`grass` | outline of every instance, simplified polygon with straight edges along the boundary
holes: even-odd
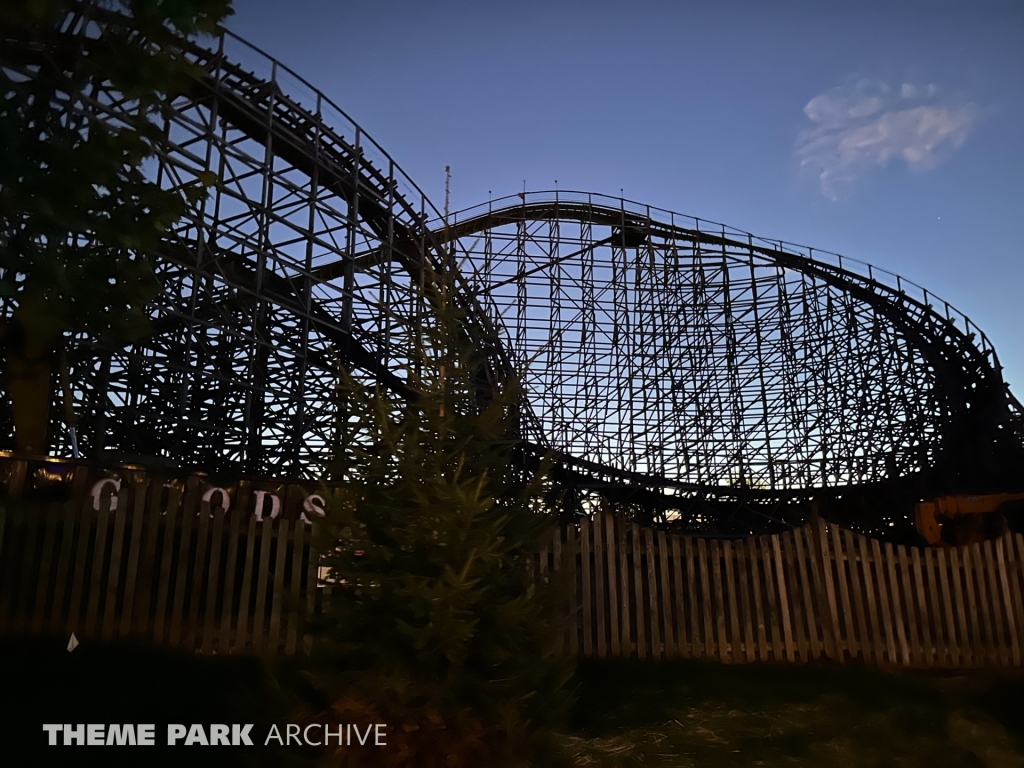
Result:
[[[199,657],[177,650],[130,642],[84,642],[71,654],[66,649],[67,638],[19,637],[0,640],[0,765],[15,768],[26,766],[83,766],[95,763],[107,766],[218,766],[295,766],[296,750],[289,752],[272,747],[187,749],[166,747],[166,723],[254,723],[261,732],[272,722],[286,722],[292,704],[267,665],[251,657]],[[48,746],[42,723],[157,723],[155,747],[87,748]]]
[[[890,674],[856,667],[812,666],[727,666],[703,662],[644,663],[622,660],[581,660],[575,676],[578,698],[565,742],[574,765],[613,768],[632,766],[780,766],[961,768],[1024,768],[1024,676],[989,673],[955,674],[913,672]],[[295,747],[213,748],[184,752],[167,748],[103,750],[94,754],[70,748],[46,748],[42,722],[157,723],[252,722],[261,733],[269,722],[294,722],[310,699],[287,664],[275,669],[253,658],[197,657],[177,651],[127,643],[86,643],[69,655],[63,638],[20,638],[0,642],[0,764],[15,766],[85,765],[85,757],[102,756],[104,765],[144,765],[295,766],[312,764],[317,755]]]
[[[698,662],[584,661],[577,671],[579,698],[567,744],[575,766],[625,767],[630,766],[838,766],[950,768],[971,766],[1002,768],[1024,766],[1024,682],[993,674],[885,673],[862,668],[753,666],[727,666]]]

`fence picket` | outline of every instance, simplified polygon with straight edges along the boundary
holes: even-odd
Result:
[[[167,527],[164,518],[167,513],[162,503],[164,485],[162,481],[155,480],[150,484],[148,512],[145,516],[143,526],[146,530],[146,536],[136,577],[137,585],[135,590],[137,605],[133,610],[134,616],[135,632],[140,634],[148,632],[150,627],[150,610],[158,574],[157,541],[161,529]]]
[[[105,499],[101,499],[93,541],[93,552],[91,577],[89,581],[87,609],[85,619],[84,634],[91,637],[94,632],[98,614],[103,580],[103,568],[106,550],[107,532],[110,510],[110,506]],[[126,491],[119,496],[119,501],[127,496]]]
[[[615,527],[616,535],[616,554],[618,567],[619,581],[618,591],[620,602],[619,611],[620,633],[620,653],[627,658],[631,657],[636,648],[632,640],[631,621],[631,606],[632,600],[630,590],[630,570],[628,566],[627,539],[627,523],[623,520],[618,520]]]
[[[63,615],[64,597],[68,581],[67,576],[71,563],[71,557],[75,535],[79,522],[78,506],[70,501],[62,506],[62,529],[60,551],[57,562],[52,605],[50,613],[49,629],[52,634],[63,634]],[[0,518],[5,514],[4,508],[0,504]]]
[[[727,640],[726,615],[727,605],[727,597],[725,593],[722,576],[722,546],[725,542],[712,539],[709,545],[709,555],[711,563],[713,583],[712,599],[715,603],[715,622],[716,640],[719,660],[725,663],[729,663],[729,644]]]
[[[636,642],[639,659],[645,659],[648,654],[648,649],[643,592],[642,561],[640,545],[640,527],[633,522],[630,527],[631,547],[633,558],[632,574],[634,581],[634,589],[635,601],[634,605],[636,621]]]
[[[164,639],[164,630],[166,618],[166,610],[172,562],[172,553],[177,530],[177,518],[179,510],[180,490],[176,487],[172,487],[168,495],[168,505],[167,518],[165,522],[160,572],[157,590],[157,598],[153,628],[153,639],[158,644],[162,644]]]
[[[815,596],[821,594],[821,585],[816,583],[812,587],[809,576],[808,560],[804,545],[805,528],[796,528],[792,530],[795,561],[802,591],[794,596],[794,603],[797,608],[798,646],[803,661],[820,657],[822,648],[818,632],[821,623],[816,615]],[[802,592],[803,604],[801,607],[800,596]],[[806,628],[806,640],[804,638]]]
[[[950,588],[946,554],[945,549],[940,548],[936,554],[939,584],[941,588],[941,601],[943,605],[947,643],[950,664],[955,667],[960,666],[960,658],[959,645],[957,641],[954,610]]]
[[[188,576],[188,565],[190,557],[192,538],[192,527],[197,517],[196,503],[197,499],[195,484],[186,487],[182,511],[181,534],[176,552],[176,575],[169,626],[170,630],[170,637],[169,644],[173,647],[179,646],[182,641],[182,619],[185,602],[185,592]]]
[[[856,539],[862,567],[867,611],[869,620],[871,624],[871,633],[874,639],[873,650],[877,665],[882,666],[885,662],[885,647],[884,630],[877,609],[874,572],[869,543],[866,537],[857,535]]]
[[[671,659],[679,655],[673,625],[673,602],[669,584],[669,559],[667,549],[667,536],[665,530],[658,530],[657,536],[658,570],[660,578],[660,595],[659,612],[663,621],[663,646],[665,657]]]
[[[800,582],[797,571],[797,565],[795,552],[797,547],[796,529],[785,532],[779,539],[779,544],[782,549],[782,562],[783,566],[781,577],[784,583],[785,593],[789,599],[785,603],[792,606],[793,628],[794,639],[801,662],[808,660],[808,648],[810,644],[810,633],[804,622],[804,612]]]
[[[781,539],[782,535],[776,534],[771,537],[774,555],[775,574],[779,595],[779,603],[781,610],[781,622],[785,641],[786,659],[791,662],[796,661],[796,648],[794,643],[793,632],[790,620],[789,599],[789,591],[786,576],[786,572],[783,566]]]
[[[618,593],[617,595],[618,579],[616,565],[618,549],[615,544],[615,526],[614,516],[610,514],[605,514],[603,521],[605,529],[605,542],[606,562],[608,573],[608,609],[610,636],[609,651],[611,656],[616,657],[621,656],[621,632]]]
[[[17,608],[16,592],[13,587],[16,579],[17,567],[19,560],[17,553],[23,549],[19,547],[24,526],[22,522],[26,516],[23,508],[16,506],[10,510],[6,530],[7,555],[4,562],[0,562],[3,572],[2,583],[13,586],[0,592],[0,626],[10,626],[18,630],[13,618]]]
[[[278,523],[274,545],[274,558],[270,616],[267,652],[272,657],[280,651],[281,641],[281,615],[283,603],[284,580],[285,566],[290,538],[290,521],[286,518],[281,518]]]
[[[594,516],[592,528],[594,556],[594,567],[596,606],[597,656],[604,659],[607,655],[607,643],[606,636],[607,624],[606,601],[606,588],[603,535],[604,523],[601,514]]]
[[[215,635],[215,612],[219,581],[225,511],[222,505],[218,504],[214,512],[214,519],[211,542],[205,605],[201,634],[200,645],[203,653],[209,653],[214,649]]]
[[[853,533],[849,530],[843,530],[843,539],[846,551],[847,561],[850,571],[850,584],[855,610],[857,630],[857,643],[865,663],[872,663],[874,659],[874,645],[872,641],[867,618],[862,577],[863,563],[858,552]]]
[[[738,541],[734,550],[736,559],[737,575],[739,590],[739,600],[741,609],[743,628],[743,649],[742,660],[748,663],[756,661],[749,587],[747,548],[745,541]]]
[[[209,522],[212,515],[211,508],[211,502],[207,500],[201,500],[199,504],[199,524],[193,569],[192,588],[189,603],[188,617],[184,624],[183,631],[185,635],[183,641],[188,651],[194,651],[199,631],[200,602],[204,577],[206,570],[206,553],[209,530]]]
[[[949,551],[949,557],[952,585],[959,631],[959,641],[958,646],[964,666],[971,667],[973,663],[971,651],[971,643],[968,634],[967,622],[962,589],[962,569],[958,549],[952,547]]]
[[[754,618],[757,629],[757,640],[756,645],[757,655],[756,660],[763,661],[769,661],[767,628],[763,607],[761,589],[760,569],[761,559],[758,545],[759,539],[751,537],[746,540],[748,552],[753,594]]]
[[[669,538],[671,546],[671,556],[673,567],[674,600],[675,616],[675,635],[677,647],[677,656],[686,657],[693,654],[688,652],[692,642],[692,638],[686,638],[686,621],[684,611],[685,602],[683,597],[682,576],[682,566],[683,562],[681,558],[679,536],[675,534],[670,534]]]
[[[986,657],[983,638],[980,626],[979,611],[975,591],[972,562],[972,550],[970,546],[965,546],[959,550],[963,563],[963,576],[966,594],[965,604],[968,609],[968,616],[970,620],[971,641],[967,646],[970,654],[980,667],[985,664]]]
[[[301,604],[301,587],[303,568],[303,555],[307,548],[305,542],[306,524],[300,519],[295,521],[292,537],[292,553],[289,577],[291,591],[287,621],[287,633],[285,639],[285,655],[292,655],[296,652],[299,626],[301,618],[299,608]],[[561,528],[555,528],[556,537],[561,534]],[[556,565],[561,552],[556,551]],[[557,537],[555,543],[560,543]]]
[[[1022,597],[1020,579],[1021,562],[1018,556],[1019,549],[1013,545],[1021,534],[1007,533],[1002,539],[1005,560],[1001,563],[1002,571],[1006,577],[1012,597],[1013,615],[1012,627],[1014,642],[1014,666],[1021,666],[1021,653],[1020,646],[1024,639],[1024,628],[1021,623],[1024,618],[1024,605],[1022,605]]]
[[[911,665],[920,666],[924,664],[924,649],[918,638],[919,613],[915,603],[916,590],[912,578],[910,563],[910,557],[905,546],[901,544],[896,547],[900,570],[900,577],[899,589],[902,603],[906,611],[911,661]]]
[[[817,555],[812,557],[811,566],[815,574],[820,573],[820,578],[824,585],[824,602],[818,601],[828,613],[828,622],[822,620],[826,653],[829,658],[842,662],[843,656],[841,645],[842,631],[833,573],[833,561],[835,557],[831,552],[825,522],[818,518],[808,533],[814,543],[809,548],[812,554],[816,551]],[[815,537],[815,526],[818,530]]]
[[[772,660],[776,662],[782,661],[785,657],[783,649],[783,636],[779,622],[780,604],[778,600],[772,568],[773,558],[773,541],[771,537],[760,537],[759,542],[764,569],[766,594],[768,603],[768,613],[770,620]]]
[[[259,538],[260,548],[258,567],[255,576],[256,586],[255,609],[253,616],[252,633],[253,651],[257,654],[262,653],[267,632],[266,621],[266,612],[267,594],[271,579],[270,566],[270,556],[272,548],[272,537],[274,533],[274,519],[265,518],[259,523],[260,534]]]
[[[36,593],[30,622],[26,622],[33,634],[41,633],[46,613],[45,609],[49,588],[49,578],[53,547],[59,520],[58,515],[59,509],[50,504],[44,511],[44,518],[45,532],[41,554],[40,568],[38,573]]]
[[[1004,613],[1002,601],[1002,592],[996,572],[996,560],[993,550],[993,543],[990,539],[983,542],[984,557],[988,579],[988,590],[991,597],[992,607],[992,620],[994,627],[999,661],[1002,666],[1009,666],[1010,658],[1004,631]]]
[[[982,557],[983,551],[978,543],[970,544],[972,572],[977,592],[977,601],[980,608],[980,616],[985,655],[989,664],[998,664],[998,655],[995,640],[993,621],[989,601],[989,592],[985,575],[985,565]]]
[[[713,659],[715,655],[714,632],[712,624],[712,610],[710,577],[708,565],[707,544],[706,540],[702,538],[697,540],[697,547],[700,585],[701,589],[703,622],[704,644],[704,655]]]
[[[740,622],[737,599],[737,591],[733,571],[734,555],[735,551],[730,540],[724,540],[722,544],[725,573],[725,584],[728,600],[729,617],[730,661],[735,664],[741,662],[741,647]]]
[[[890,611],[889,593],[898,587],[894,584],[886,584],[886,570],[879,541],[872,538],[871,543],[872,558],[874,562],[879,595],[879,608],[885,633],[885,639],[889,664],[894,666],[898,664],[896,653],[895,636],[892,615]]]
[[[568,555],[568,573],[567,578],[570,584],[569,598],[568,645],[570,655],[574,658],[579,654],[579,638],[578,634],[581,621],[578,604],[578,578],[577,555],[580,548],[580,542],[577,530],[571,524],[566,531]],[[313,554],[311,549],[310,557],[312,561]]]
[[[936,650],[936,663],[940,666],[948,665],[947,659],[950,653],[949,644],[944,618],[944,614],[940,591],[940,581],[937,554],[933,548],[923,549],[923,558],[925,565],[927,591],[933,624]]]
[[[146,503],[148,499],[149,481],[143,481],[134,488],[133,509],[130,536],[127,557],[127,563],[123,604],[119,627],[119,635],[123,637],[131,633],[136,590],[138,585],[138,566],[145,516]]]
[[[248,520],[248,530],[246,538],[245,558],[243,564],[243,573],[240,591],[238,621],[235,642],[232,652],[238,651],[245,652],[248,646],[248,622],[250,614],[249,604],[252,591],[253,572],[255,568],[255,546],[257,530],[257,521],[254,515],[249,515]],[[325,591],[324,597],[325,601],[329,599],[329,593]],[[254,625],[253,635],[255,638],[255,623]]]
[[[115,613],[117,594],[120,577],[120,566],[128,512],[127,508],[130,495],[128,487],[123,487],[118,499],[111,545],[111,557],[108,574],[106,596],[104,603],[102,627],[101,631],[103,640],[109,640],[113,637],[116,618]]]
[[[782,534],[736,540],[681,536],[639,525],[603,512],[572,525],[555,527],[531,563],[535,585],[545,584],[561,572],[573,586],[563,607],[567,618],[561,641],[565,653],[604,657],[631,656],[654,659],[704,656],[726,663],[859,658],[873,666],[1021,667],[1024,636],[1024,535],[1014,534],[957,549],[907,547],[862,536],[820,520]],[[190,477],[185,486],[129,475],[117,492],[115,510],[107,489],[94,509],[92,497],[61,505],[0,505],[2,582],[0,631],[67,632],[106,639],[147,632],[157,644],[180,645],[201,653],[292,654],[312,646],[299,635],[303,610],[311,616],[330,601],[328,585],[318,586],[320,562],[295,504],[286,504],[282,516],[260,522],[245,513],[248,484],[239,484],[234,515],[199,499],[199,480]],[[75,488],[84,496],[87,484],[76,475]]]
[[[901,591],[896,568],[896,559],[892,542],[886,542],[884,549],[884,558],[889,581],[890,594],[892,602],[892,613],[902,664],[907,667],[910,663],[909,649],[906,634],[904,616],[902,608]]]
[[[13,617],[12,624],[16,633],[20,633],[28,629],[30,612],[29,597],[32,590],[27,587],[34,584],[33,570],[38,532],[38,527],[35,523],[33,514],[23,516],[24,543],[19,550],[13,550],[9,556],[12,562],[21,565],[20,589],[15,593],[15,598],[11,602],[11,609]],[[12,579],[17,570],[16,566],[12,571]]]
[[[581,561],[582,577],[583,644],[584,656],[589,657],[593,656],[592,594],[591,587],[590,540],[590,530],[591,526],[589,517],[583,517],[580,522],[582,562]]]
[[[696,565],[693,540],[691,537],[686,537],[683,542],[687,572],[687,585],[690,611],[689,612],[690,624],[689,645],[691,658],[697,658],[703,655],[702,650],[704,646],[701,631],[701,623],[698,617],[698,609],[696,575]]]

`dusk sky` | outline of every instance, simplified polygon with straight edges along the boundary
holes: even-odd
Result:
[[[1024,1],[902,2],[558,2],[450,2],[237,0],[229,28],[289,66],[330,97],[386,149],[440,209],[444,201],[444,167],[451,165],[451,210],[529,189],[583,190],[616,195],[778,238],[859,258],[901,274],[947,300],[974,320],[992,339],[1014,393],[1024,401]]]

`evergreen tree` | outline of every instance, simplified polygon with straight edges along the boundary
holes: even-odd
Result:
[[[160,290],[146,255],[214,180],[208,175],[178,190],[164,189],[142,169],[164,140],[160,121],[167,104],[191,85],[195,67],[180,55],[181,39],[192,34],[216,34],[219,22],[230,13],[230,0],[4,0],[0,5],[0,295],[8,314],[0,320],[0,349],[13,409],[15,438],[19,450],[42,454],[47,446],[47,412],[60,351],[66,334],[83,334],[100,347],[116,348],[140,339],[151,330],[145,306]],[[117,102],[117,119],[96,119],[89,103]]]
[[[482,393],[479,388],[479,355],[450,299],[450,287],[443,283],[427,293],[437,323],[423,329],[408,370],[408,400],[343,376],[342,399],[348,433],[332,471],[342,487],[334,493],[316,541],[334,582],[332,600],[315,627],[313,678],[334,700],[332,717],[343,722],[386,722],[389,726],[387,757],[378,750],[340,750],[336,756],[345,764],[430,766],[555,765],[561,760],[554,737],[567,712],[569,663],[559,655],[563,617],[558,612],[563,595],[530,579],[527,566],[554,523],[540,504],[543,471],[524,481],[513,460],[520,388],[511,380]]]

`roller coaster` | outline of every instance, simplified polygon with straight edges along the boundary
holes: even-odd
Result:
[[[69,340],[69,369],[82,453],[89,458],[156,463],[217,473],[309,478],[322,474],[341,422],[334,390],[340,366],[401,395],[414,340],[431,318],[422,287],[437,274],[450,279],[469,336],[479,345],[488,381],[515,374],[524,382],[522,455],[551,454],[564,515],[575,515],[602,506],[645,522],[695,532],[739,535],[784,529],[817,513],[870,534],[897,536],[907,533],[915,499],[943,493],[1015,490],[1024,482],[1024,410],[1006,387],[995,351],[983,333],[951,305],[901,277],[837,254],[758,237],[729,227],[617,198],[582,192],[527,192],[443,216],[386,152],[335,104],[296,73],[229,32],[214,50],[183,42],[183,53],[198,69],[192,88],[171,102],[152,176],[167,189],[181,190],[203,174],[217,179],[207,198],[189,210],[151,258],[164,290],[150,308],[156,332],[132,348],[110,352],[82,334]],[[68,95],[68,107],[82,120],[116,124],[130,106],[115,90]],[[70,448],[55,395],[50,452],[66,456]],[[2,434],[13,445],[7,413]]]

